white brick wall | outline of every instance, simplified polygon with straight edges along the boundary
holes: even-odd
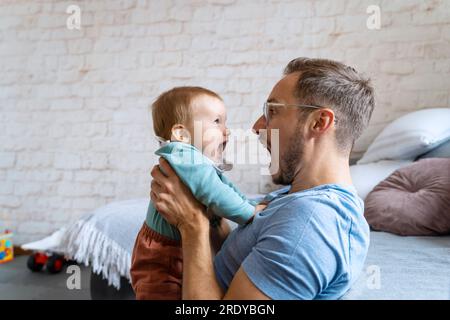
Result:
[[[39,238],[88,211],[111,201],[147,196],[149,189],[149,169],[155,161],[153,154],[155,146],[147,106],[161,91],[177,85],[202,85],[217,91],[224,97],[229,109],[229,124],[232,129],[249,128],[260,112],[260,107],[287,62],[297,56],[327,57],[351,64],[372,77],[376,87],[378,105],[369,128],[356,145],[354,157],[361,154],[374,137],[388,122],[409,111],[427,107],[442,107],[450,105],[450,0],[392,0],[293,1],[216,0],[177,1],[173,0],[94,0],[90,1],[24,0],[2,0],[0,8],[0,223],[16,232],[17,244]],[[267,178],[261,178],[258,166],[240,165],[230,175],[245,192],[262,192],[270,188]],[[80,31],[66,29],[67,5],[77,3],[82,11]],[[380,30],[367,30],[367,6],[380,5],[382,26]]]

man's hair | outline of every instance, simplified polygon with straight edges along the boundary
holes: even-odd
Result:
[[[160,95],[151,106],[153,122],[153,126],[155,134],[167,140],[171,140],[171,129],[176,124],[190,125],[192,120],[192,103],[195,98],[201,95],[207,95],[222,100],[220,96],[213,91],[200,87],[194,87],[184,86],[182,87],[176,87],[165,92]]]
[[[356,139],[360,136],[370,120],[375,104],[374,91],[369,79],[361,75],[353,68],[332,60],[303,58],[302,57],[293,60],[284,68],[284,76],[296,72],[300,72],[299,78],[294,93],[299,102],[298,103],[328,107],[334,111],[337,121],[336,128],[336,138],[338,147],[342,150],[350,151]],[[314,111],[314,109],[302,109],[302,112],[308,113]]]

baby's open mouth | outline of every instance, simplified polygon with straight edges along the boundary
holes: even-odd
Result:
[[[221,144],[219,144],[218,148],[220,151],[224,151],[226,147],[227,143],[227,141],[222,142]]]

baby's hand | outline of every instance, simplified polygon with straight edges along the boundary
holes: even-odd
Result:
[[[259,203],[257,206],[256,204],[255,210],[255,214],[259,212],[264,210],[267,207],[268,203],[264,202]]]
[[[265,209],[266,208],[268,203],[262,202],[258,204],[255,207],[255,208],[254,212],[252,216],[247,222],[247,223],[251,223],[258,212],[259,212]]]

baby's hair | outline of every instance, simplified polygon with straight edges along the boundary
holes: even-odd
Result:
[[[182,86],[184,87],[176,87],[165,92],[160,95],[151,106],[152,110],[153,126],[155,134],[167,140],[171,140],[171,129],[176,124],[190,125],[192,120],[192,103],[195,98],[201,95],[207,95],[222,100],[220,96],[213,91],[200,87]]]

